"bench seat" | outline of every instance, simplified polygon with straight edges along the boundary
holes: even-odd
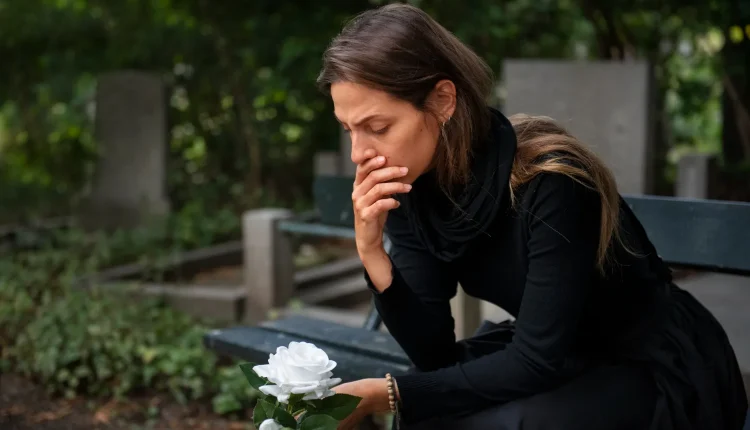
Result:
[[[204,337],[204,343],[207,348],[221,355],[257,363],[266,363],[270,354],[275,352],[278,346],[286,346],[292,341],[301,341],[310,342],[325,350],[330,359],[338,363],[333,375],[346,381],[383,376],[389,372],[403,372],[409,369],[410,361],[392,337],[386,333],[379,331],[373,331],[300,316],[290,316],[282,319],[266,321],[255,327],[241,326],[212,331]]]

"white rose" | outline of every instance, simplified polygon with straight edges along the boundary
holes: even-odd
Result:
[[[265,419],[260,425],[258,429],[259,430],[283,430],[283,426],[274,420],[272,419]]]
[[[336,367],[337,363],[329,359],[324,351],[313,344],[305,342],[291,342],[288,347],[281,346],[277,348],[276,354],[270,354],[268,364],[252,367],[256,374],[269,380],[273,385],[266,385],[259,388],[263,393],[276,397],[279,402],[288,403],[290,394],[305,394],[303,400],[321,399],[335,394],[330,388],[340,383],[341,378],[332,378],[332,369]]]

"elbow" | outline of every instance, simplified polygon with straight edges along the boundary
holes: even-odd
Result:
[[[408,354],[411,361],[414,367],[417,372],[430,372],[450,367],[459,363],[458,344],[454,343],[451,345],[446,345],[434,349],[430,349],[428,354],[415,354],[414,356]],[[444,353],[434,353],[438,351],[443,349]]]
[[[517,353],[522,357],[529,374],[533,375],[538,389],[545,390],[558,385],[582,370],[582,363],[576,360],[572,360],[564,355],[552,354],[542,354],[532,350],[517,349]]]

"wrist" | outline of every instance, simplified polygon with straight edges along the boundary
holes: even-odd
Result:
[[[357,246],[358,253],[360,257],[364,262],[365,259],[378,258],[383,255],[387,255],[384,247],[382,242],[376,245],[371,245],[366,247],[362,246]]]
[[[392,266],[389,255],[382,249],[379,251],[374,251],[369,254],[360,254],[360,258],[370,280],[373,286],[378,292],[382,293],[391,286],[392,280]]]
[[[390,408],[388,391],[387,380],[384,378],[373,378],[368,380],[368,398],[370,399],[368,408],[371,413],[381,413],[390,412]]]

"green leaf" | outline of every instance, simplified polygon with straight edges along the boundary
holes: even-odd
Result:
[[[254,372],[253,367],[257,364],[251,363],[244,363],[239,365],[239,366],[249,383],[252,387],[259,391],[261,386],[268,385],[268,381],[264,378],[261,377]]]
[[[300,424],[298,428],[300,430],[337,430],[339,421],[328,415],[319,415],[310,415],[303,420]]]
[[[253,411],[253,422],[257,428],[261,423],[268,418],[273,419],[282,425],[282,426],[296,428],[297,426],[297,422],[293,416],[282,408],[274,404],[262,399],[259,399]]]
[[[289,413],[282,409],[276,407],[273,418],[284,427],[297,428],[297,422],[294,417]]]
[[[307,401],[313,407],[316,414],[323,414],[328,415],[338,420],[342,420],[350,415],[356,408],[361,400],[360,397],[339,393],[332,396],[317,400]]]
[[[257,402],[253,412],[253,422],[257,429],[264,420],[269,418],[273,418],[275,414],[277,407],[269,402],[260,398]]]
[[[289,401],[288,399],[288,404],[296,406],[297,405],[301,402],[305,395],[306,394],[290,394]]]

